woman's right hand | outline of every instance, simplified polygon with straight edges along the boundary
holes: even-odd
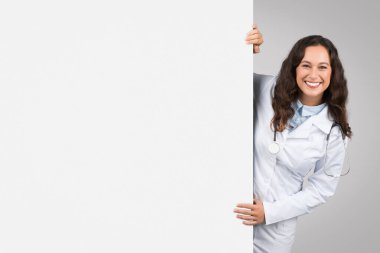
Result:
[[[260,51],[260,45],[264,42],[263,37],[256,24],[255,23],[252,27],[252,28],[253,29],[248,32],[245,40],[247,45],[252,44],[253,46],[253,53],[259,53]]]

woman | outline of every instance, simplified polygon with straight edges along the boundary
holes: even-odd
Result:
[[[290,252],[295,238],[296,225],[298,216],[311,212],[314,208],[323,203],[334,194],[343,166],[346,142],[352,135],[347,119],[346,104],[348,92],[343,68],[338,56],[338,52],[331,41],[321,36],[309,36],[299,40],[293,47],[284,61],[277,77],[260,75],[254,75],[254,92],[255,96],[254,107],[255,112],[254,127],[254,198],[253,203],[244,203],[238,204],[235,210],[238,218],[243,220],[243,225],[254,225],[254,253],[267,252],[273,253],[280,252]],[[262,35],[254,25],[252,30],[247,34],[246,40],[247,44],[252,44],[256,53],[260,51],[259,47],[263,42]],[[303,186],[303,179],[311,173],[307,186]]]

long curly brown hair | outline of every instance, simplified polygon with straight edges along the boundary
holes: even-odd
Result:
[[[272,127],[276,130],[280,132],[284,130],[289,121],[293,116],[295,112],[291,105],[292,103],[296,101],[300,92],[301,92],[296,82],[296,69],[304,57],[306,48],[310,46],[316,46],[320,45],[326,48],[329,54],[332,71],[331,76],[330,84],[323,94],[323,101],[327,104],[329,114],[336,123],[340,124],[342,130],[344,135],[350,138],[352,135],[351,129],[348,123],[346,105],[348,94],[347,81],[345,77],[343,67],[338,55],[338,51],[331,41],[319,35],[313,35],[301,39],[293,46],[287,58],[283,61],[274,91],[274,96],[272,102],[272,106],[274,110],[274,115],[272,119]]]

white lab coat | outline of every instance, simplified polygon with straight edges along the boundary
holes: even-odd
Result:
[[[339,126],[331,129],[333,122],[328,116],[328,110],[327,106],[317,115],[312,116],[291,132],[286,129],[282,132],[277,132],[277,139],[281,148],[278,154],[274,155],[269,152],[268,147],[273,141],[274,133],[270,126],[273,115],[272,101],[273,91],[277,77],[254,74],[254,112],[255,116],[254,123],[254,196],[263,201],[265,216],[265,224],[254,226],[254,253],[285,253],[290,252],[295,238],[296,225],[298,216],[309,213],[317,206],[326,202],[327,198],[333,195],[337,186],[339,178],[326,175],[340,175],[344,160],[346,143],[343,139]],[[308,185],[303,187],[304,178],[312,169],[313,173],[308,178]],[[326,153],[327,136],[331,130],[327,151]]]

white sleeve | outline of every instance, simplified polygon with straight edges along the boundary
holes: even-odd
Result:
[[[275,76],[270,75],[266,75],[254,73],[253,76],[253,88],[255,96],[261,96],[261,95],[263,91],[264,90],[268,89],[268,91],[272,88],[275,82]]]
[[[326,153],[326,157],[322,157],[315,165],[314,173],[308,178],[308,185],[298,192],[283,199],[278,200],[274,202],[263,202],[265,215],[266,224],[270,224],[274,223],[308,213],[312,212],[316,207],[326,202],[328,198],[334,195],[343,166],[347,142],[342,140],[342,135],[338,127],[334,127],[331,133]],[[345,138],[346,141],[349,138]]]

